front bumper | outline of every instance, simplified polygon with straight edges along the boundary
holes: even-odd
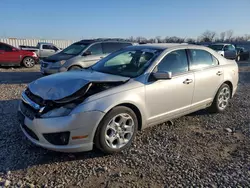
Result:
[[[20,125],[23,132],[28,139],[32,142],[37,145],[51,150],[63,152],[79,152],[92,150],[93,146],[93,142],[96,129],[99,123],[103,117],[105,113],[98,111],[94,111],[84,112],[67,116],[62,117],[50,118],[34,118],[33,120],[24,115],[19,105],[18,113],[24,116],[23,120],[20,120]],[[69,142],[65,145],[55,145],[51,143],[45,138],[44,134],[53,133],[60,133],[65,131],[70,132],[69,137]],[[79,139],[73,139],[77,137]]]
[[[40,64],[41,64],[40,71],[43,74],[52,74],[62,72],[64,72],[68,70],[62,66],[58,66],[54,63],[47,62],[41,61]]]

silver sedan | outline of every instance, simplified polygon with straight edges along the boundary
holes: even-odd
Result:
[[[223,112],[236,92],[238,81],[238,67],[235,61],[226,59],[214,51],[206,47],[191,45],[163,45],[141,45],[124,48],[109,55],[88,69],[62,73],[41,78],[29,84],[28,88],[22,93],[22,100],[19,107],[18,115],[22,131],[31,142],[48,149],[65,152],[78,152],[91,150],[94,145],[106,153],[113,153],[118,152],[130,146],[138,130],[206,108],[211,112]]]

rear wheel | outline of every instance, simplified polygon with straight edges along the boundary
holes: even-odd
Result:
[[[225,111],[225,110],[227,107],[229,103],[229,100],[231,96],[231,90],[228,84],[224,83],[219,89],[210,108],[209,109],[210,112],[215,113],[219,113]]]
[[[134,112],[129,108],[122,106],[118,106],[113,109],[109,112],[107,114],[103,119],[99,125],[96,133],[95,140],[95,146],[104,152],[110,154],[119,152],[129,147],[131,144],[135,136],[136,132],[138,128],[138,121],[136,116]]]
[[[34,67],[35,63],[35,60],[31,57],[25,57],[22,62],[23,64],[26,68],[30,68]]]

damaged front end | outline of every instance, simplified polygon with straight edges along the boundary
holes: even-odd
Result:
[[[125,83],[124,81],[110,82],[102,82],[99,81],[95,82],[90,82],[82,87],[74,93],[68,96],[66,96],[60,99],[54,100],[43,99],[43,98],[37,95],[35,95],[28,87],[22,94],[22,101],[20,105],[21,110],[24,114],[26,116],[30,119],[32,120],[35,118],[41,118],[58,117],[65,116],[69,115],[74,108],[79,104],[83,102],[88,97],[101,92],[120,85]]]

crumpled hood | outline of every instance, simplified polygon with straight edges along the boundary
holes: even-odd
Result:
[[[50,62],[55,62],[63,60],[67,60],[75,56],[76,55],[73,55],[65,54],[60,52],[58,53],[57,53],[53,55],[43,59],[45,60],[43,61]]]
[[[85,69],[78,71],[73,71],[55,74],[38,79],[29,84],[29,88],[32,93],[38,96],[39,96],[45,100],[58,100],[64,98],[73,94],[80,89],[86,85],[91,82],[97,82],[101,83],[104,82],[124,82],[130,79],[130,78],[103,73],[89,70],[83,70]]]

